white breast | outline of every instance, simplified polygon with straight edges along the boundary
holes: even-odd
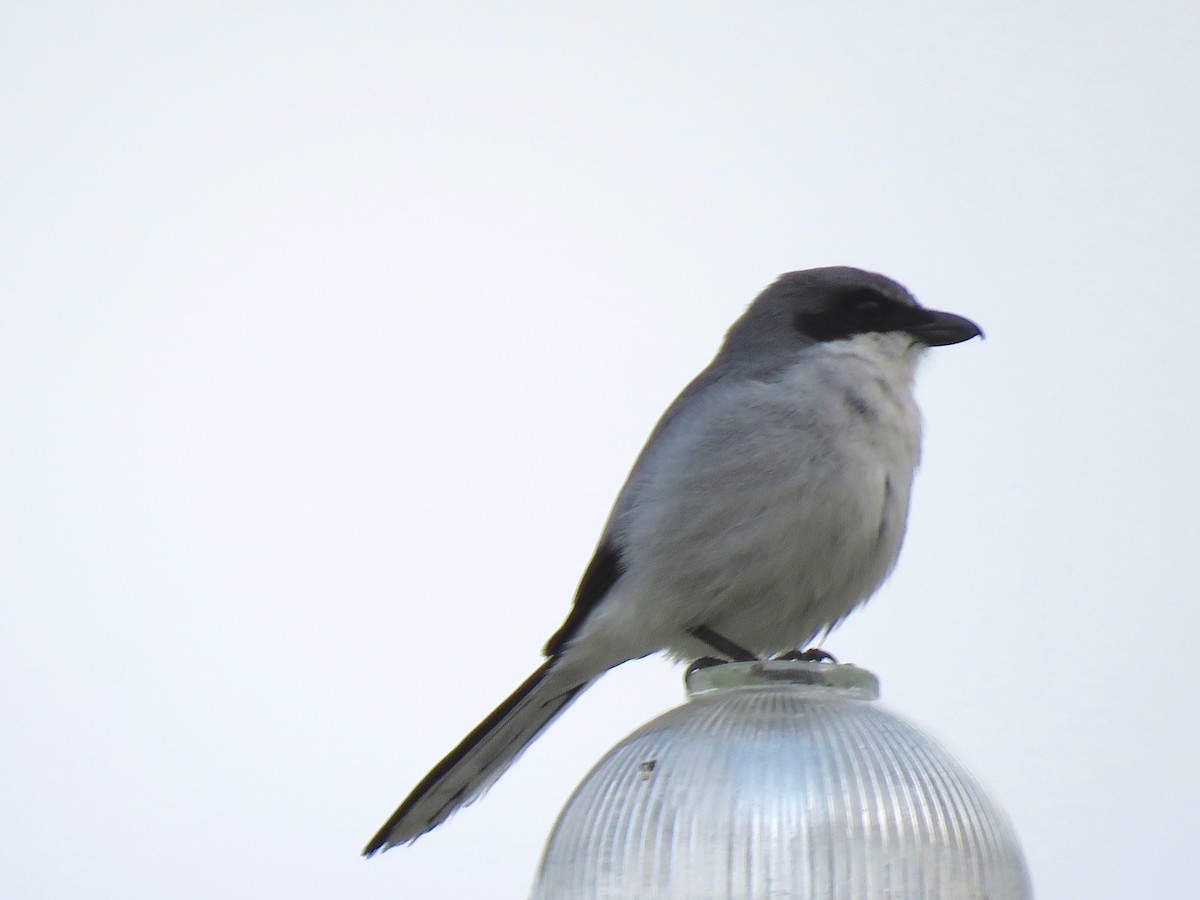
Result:
[[[873,592],[892,569],[902,541],[913,474],[918,461],[921,420],[910,391],[918,350],[902,337],[873,335],[819,345],[774,381],[742,381],[705,393],[675,423],[650,464],[622,540],[626,570],[608,607],[594,624],[598,631],[621,631],[621,640],[648,644],[645,653],[665,645],[684,659],[703,655],[706,648],[685,636],[688,628],[702,623],[749,650],[765,654],[796,647],[837,622]]]

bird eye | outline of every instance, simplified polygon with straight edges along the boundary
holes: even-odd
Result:
[[[879,315],[883,309],[883,303],[879,300],[874,298],[866,297],[857,300],[854,305],[855,311],[859,314],[866,317],[873,317]]]

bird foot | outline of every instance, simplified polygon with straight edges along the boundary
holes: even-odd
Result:
[[[802,650],[798,648],[795,650],[789,651],[774,658],[779,661],[808,661],[837,663],[837,659],[831,654],[819,648],[810,648]]]

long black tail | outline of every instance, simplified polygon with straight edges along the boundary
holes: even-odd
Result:
[[[554,677],[555,658],[544,663],[427,774],[362,850],[364,856],[412,841],[439,825],[458,809],[480,797],[535,739],[590,683],[563,684],[564,679]]]

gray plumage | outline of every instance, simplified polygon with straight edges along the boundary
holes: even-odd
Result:
[[[882,584],[896,561],[905,529],[910,490],[920,451],[920,416],[911,392],[917,362],[927,347],[961,342],[982,333],[975,324],[959,316],[925,309],[896,281],[858,269],[835,267],[786,273],[760,295],[731,327],[717,356],[666,409],[619,494],[567,620],[546,646],[547,661],[423,780],[366,847],[366,854],[415,839],[482,794],[533,739],[601,673],[625,661],[663,650],[685,661],[714,653],[691,632],[701,627],[757,655],[799,648],[838,623]]]

